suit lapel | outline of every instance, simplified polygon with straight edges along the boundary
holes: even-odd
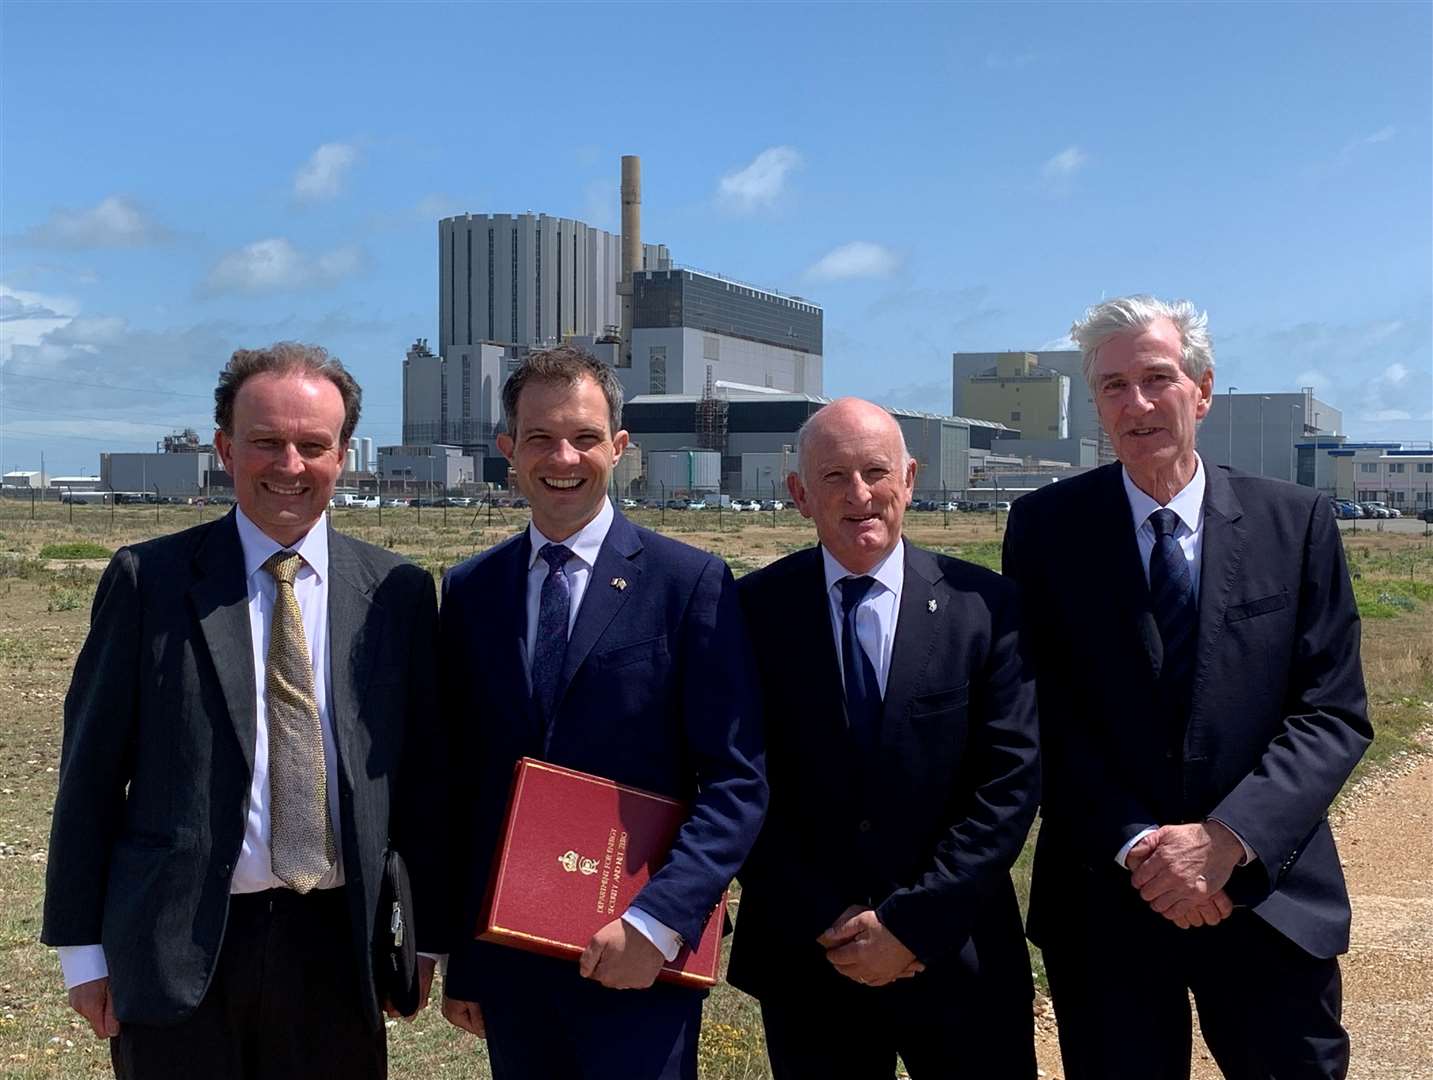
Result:
[[[818,544],[800,553],[802,561],[794,571],[794,596],[779,617],[790,620],[790,640],[805,644],[813,670],[804,677],[807,692],[816,696],[811,709],[803,711],[806,722],[817,724],[832,731],[844,731],[849,728],[843,685],[843,676],[831,619],[831,600],[826,584],[822,550]]]
[[[1203,691],[1211,672],[1216,645],[1225,627],[1225,614],[1240,570],[1247,541],[1247,533],[1240,523],[1242,509],[1223,468],[1206,468],[1206,491],[1204,503],[1196,661],[1193,683],[1189,729],[1194,730],[1197,721],[1202,719],[1200,704],[1207,696]]]
[[[1117,463],[1105,467],[1105,474],[1097,491],[1098,506],[1092,507],[1086,534],[1092,546],[1087,560],[1076,559],[1074,566],[1087,568],[1106,564],[1109,574],[1098,587],[1100,603],[1111,605],[1114,621],[1130,639],[1132,650],[1146,663],[1151,679],[1157,679],[1162,666],[1163,646],[1153,614],[1147,579],[1138,544],[1129,500],[1124,488],[1122,467]]]
[[[247,770],[252,775],[256,728],[257,697],[255,679],[252,630],[249,617],[247,585],[244,574],[244,558],[233,511],[213,525],[194,557],[194,581],[187,594],[208,649]]]
[[[902,742],[908,703],[923,690],[936,642],[941,639],[952,605],[937,591],[941,575],[937,561],[931,554],[905,540],[904,578],[882,712],[880,742],[883,748]]]
[[[554,715],[558,715],[567,688],[594,646],[622,608],[640,590],[642,572],[639,557],[644,547],[635,529],[623,515],[614,513],[614,518],[601,547],[590,577],[567,645],[562,674],[555,697]]]
[[[334,531],[329,525],[328,632],[329,706],[338,752],[337,757],[351,790],[353,779],[343,747],[354,744],[351,738],[370,677],[378,661],[384,620],[375,617],[373,595],[375,583],[368,567],[357,558],[355,547],[348,538]]]

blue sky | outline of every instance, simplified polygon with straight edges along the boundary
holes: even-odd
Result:
[[[644,158],[644,239],[666,243],[679,261],[812,298],[826,307],[825,390],[947,413],[951,351],[1049,347],[1099,297],[1134,291],[1189,297],[1210,312],[1220,387],[1279,392],[1313,384],[1356,438],[1433,439],[1433,7],[1425,3],[866,5],[29,4],[8,0],[0,10],[0,353],[4,365],[2,466],[94,473],[100,450],[144,449],[177,425],[209,430],[214,376],[233,349],[288,338],[324,343],[356,371],[368,398],[359,433],[398,442],[402,353],[416,336],[436,338],[436,218],[449,213],[543,211],[617,229],[619,155]]]

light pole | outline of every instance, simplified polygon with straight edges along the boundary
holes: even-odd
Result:
[[[1294,426],[1294,419],[1296,415],[1301,416],[1301,406],[1297,404],[1291,404],[1290,433],[1290,480],[1297,483],[1296,458]]]
[[[1267,396],[1261,395],[1259,399],[1259,474],[1262,478],[1265,474],[1264,451],[1264,402],[1269,400]]]
[[[1232,469],[1233,464],[1232,457],[1233,424],[1232,401],[1233,392],[1238,389],[1237,386],[1231,385],[1227,388],[1228,413],[1227,417],[1228,431],[1228,450],[1226,462],[1227,466]]]

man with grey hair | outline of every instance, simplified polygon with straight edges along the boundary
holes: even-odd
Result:
[[[334,531],[324,517],[359,413],[360,389],[339,361],[316,347],[282,343],[234,353],[215,388],[216,448],[234,485],[238,507],[223,518],[118,550],[97,587],[91,622],[65,702],[63,746],[50,842],[42,940],[57,947],[71,1005],[109,1045],[119,1080],[274,1080],[320,1076],[378,1080],[386,1074],[385,1030],[374,960],[380,884],[390,843],[409,861],[416,905],[409,913],[420,947],[442,951],[445,846],[441,839],[444,757],[435,704],[436,595],[430,574],[390,553]],[[434,961],[424,960],[419,997],[425,999]]]
[[[1206,466],[1195,449],[1197,425],[1211,408],[1214,368],[1206,317],[1188,303],[1133,296],[1102,302],[1073,327],[1099,415],[1120,462],[1021,497],[1011,508],[1003,565],[1022,590],[1026,645],[1037,667],[1045,784],[1028,922],[1029,938],[1042,948],[1059,1027],[1065,1074],[1071,1080],[1185,1080],[1190,1069],[1192,991],[1206,1041],[1225,1077],[1343,1078],[1349,1059],[1337,958],[1348,946],[1351,909],[1325,814],[1372,737],[1359,658],[1359,624],[1341,544],[1326,498],[1293,484]]]
[[[800,432],[800,472],[787,477],[790,492],[802,514],[815,522],[819,544],[742,578],[739,589],[752,634],[767,715],[771,806],[760,838],[739,878],[744,888],[728,980],[760,999],[768,1051],[775,1080],[891,1077],[898,1053],[913,1077],[1031,1080],[1035,1074],[1031,978],[1010,871],[1033,818],[1038,779],[1033,683],[1017,649],[1017,604],[1010,584],[988,570],[917,547],[901,537],[917,469],[892,415],[869,402],[847,397],[818,410]]]

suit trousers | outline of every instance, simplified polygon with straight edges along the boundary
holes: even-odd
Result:
[[[762,997],[762,1015],[773,1080],[893,1080],[898,1054],[912,1080],[1033,1080],[1036,1076],[1033,1011],[1027,968],[1024,980],[1005,985],[989,979],[979,987],[935,984],[926,973],[879,988],[864,987],[835,972],[810,979],[792,979],[788,989]]]
[[[1343,1080],[1349,1065],[1349,1039],[1340,1022],[1341,980],[1337,959],[1313,957],[1245,908],[1216,926],[1183,930],[1146,907],[1131,890],[1134,904],[1121,903],[1125,924],[1095,918],[1082,934],[1075,928],[1044,945],[1043,954],[1058,1025],[1065,1080],[1187,1080],[1191,1070],[1192,1026],[1189,999],[1193,995],[1204,1039],[1227,1080]]]
[[[502,992],[483,997],[481,1004],[487,1035],[487,1047],[494,1080],[534,1080],[548,1078],[567,1080],[695,1080],[704,992],[659,983],[645,990],[613,990],[579,976],[576,962],[526,954],[503,957],[505,967],[514,975]]]
[[[232,896],[221,950],[210,985],[195,1012],[173,1026],[122,1024],[119,1036],[111,1040],[111,1056],[117,1080],[311,1080],[322,1076],[356,1080],[383,1080],[387,1073],[385,1028],[372,1029],[363,1015],[344,888],[300,894],[284,889]]]

